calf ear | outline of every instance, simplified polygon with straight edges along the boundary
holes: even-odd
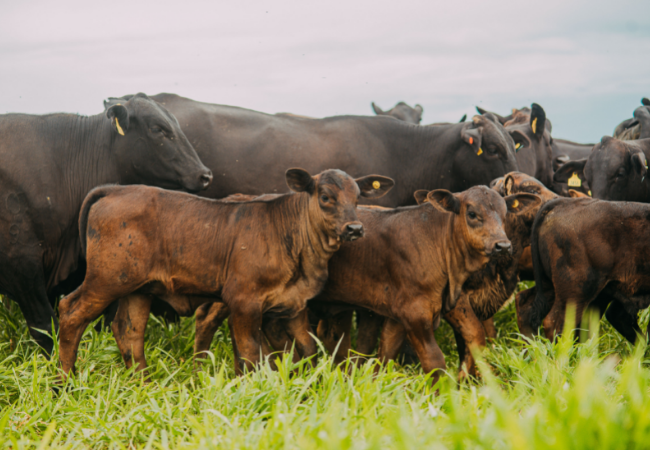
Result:
[[[515,130],[511,131],[508,131],[513,140],[515,144],[515,152],[519,152],[521,150],[532,145],[530,140],[527,135],[519,130]]]
[[[394,181],[390,178],[377,175],[370,175],[355,180],[360,190],[360,195],[367,198],[377,198],[381,197],[391,190],[394,185]]]
[[[515,185],[515,181],[514,177],[510,174],[508,174],[504,179],[503,189],[505,196],[509,196],[514,194],[513,189]]]
[[[644,152],[639,151],[631,154],[631,159],[632,165],[636,173],[643,178],[645,177],[648,170],[647,166],[647,162]]]
[[[584,193],[573,189],[569,189],[568,192],[570,198],[590,198],[590,196]]]
[[[383,110],[373,102],[371,103],[373,111],[378,115],[383,115],[385,114]]]
[[[581,159],[583,160],[570,161],[559,167],[559,168],[554,174],[553,181],[557,183],[565,183],[569,185],[569,187],[581,187],[585,181],[584,170],[587,160],[588,159]]]
[[[518,215],[539,209],[543,202],[539,196],[533,194],[523,193],[511,195],[504,198],[507,206],[508,213]]]
[[[414,197],[416,201],[417,204],[420,205],[426,202],[429,191],[425,190],[418,190],[414,192]]]
[[[646,98],[642,98],[641,103],[646,106],[650,106],[650,99]]]
[[[113,130],[119,134],[124,136],[129,127],[129,115],[128,111],[124,105],[118,103],[106,109],[106,116],[110,119]]]
[[[439,189],[428,192],[427,199],[437,210],[444,212],[451,212],[455,214],[460,214],[461,203],[460,199],[453,194],[449,191],[443,189]]]
[[[465,122],[467,118],[467,114],[464,114],[461,118],[459,122],[460,123],[461,123]]]
[[[315,191],[315,183],[313,177],[306,171],[302,169],[298,168],[293,168],[286,171],[286,181],[288,186],[292,191],[297,192],[307,192],[311,194]]]
[[[537,138],[538,140],[541,139],[545,130],[546,122],[546,117],[544,109],[538,104],[534,103],[531,106],[530,123],[533,133]]]
[[[476,127],[476,119],[472,122],[468,123],[462,128],[461,133],[461,137],[466,143],[472,147],[474,151],[477,155],[481,155],[484,152],[481,148],[482,135],[480,129]],[[475,116],[476,118],[480,116]]]
[[[553,159],[552,163],[553,171],[556,172],[563,165],[569,162],[570,158],[566,155],[560,155],[554,158]]]

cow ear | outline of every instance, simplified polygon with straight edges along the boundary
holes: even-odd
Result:
[[[519,151],[532,145],[530,140],[527,135],[519,130],[515,130],[511,131],[508,131],[513,140],[515,144],[515,152],[519,152]]]
[[[552,162],[553,171],[555,172],[563,165],[569,162],[570,160],[569,156],[563,154],[555,157]]]
[[[639,151],[632,154],[631,157],[632,165],[636,173],[643,178],[645,177],[648,170],[647,166],[647,162],[644,152]]]
[[[377,175],[370,175],[355,180],[360,190],[360,195],[367,198],[378,198],[383,196],[393,188],[394,182],[391,178]]]
[[[566,183],[570,187],[581,187],[585,182],[584,170],[587,160],[588,159],[581,159],[583,160],[570,161],[559,167],[553,176],[553,181],[557,183]]]
[[[646,106],[650,106],[650,99],[646,98],[642,98],[641,102],[642,104],[642,105]]]
[[[531,106],[530,123],[533,133],[537,138],[538,140],[542,138],[546,125],[546,117],[544,109],[539,105],[537,103],[533,103]]]
[[[483,115],[492,114],[502,125],[506,123],[510,119],[507,117],[500,116],[499,114],[492,112],[486,110],[476,105],[476,109],[479,114]]]
[[[584,193],[573,189],[569,189],[568,192],[570,198],[590,198],[589,195],[588,195]]]
[[[503,196],[504,178],[505,177],[500,177],[491,181],[489,185],[490,188],[496,191],[501,195]]]
[[[416,104],[414,108],[414,109],[420,116],[423,112],[423,107],[421,105],[417,104]]]
[[[425,190],[418,190],[414,192],[414,197],[416,201],[417,204],[420,205],[426,202],[429,191]]]
[[[532,210],[539,209],[542,203],[541,197],[533,194],[523,193],[511,195],[504,198],[507,206],[508,213],[518,215],[523,214]]]
[[[514,178],[511,174],[508,174],[504,179],[504,189],[503,189],[505,196],[509,196],[514,194],[515,179]]]
[[[472,123],[468,123],[462,128],[461,133],[461,137],[467,144],[471,146],[474,151],[477,155],[481,155],[483,151],[481,147],[481,143],[482,137],[480,128],[476,128],[477,122],[476,118],[480,116],[475,116]]]
[[[633,115],[635,119],[637,119],[640,125],[640,130],[639,139],[650,138],[650,109],[645,106],[641,106],[636,108]]]
[[[373,102],[371,103],[373,111],[378,115],[384,115],[385,113],[382,109]]]
[[[459,121],[459,123],[461,123],[465,122],[467,118],[467,114],[464,114]]]
[[[111,122],[112,127],[115,132],[123,136],[124,136],[129,127],[129,115],[128,111],[124,105],[118,103],[106,109],[106,115]]]
[[[460,214],[461,202],[459,198],[449,191],[442,189],[437,189],[429,192],[427,196],[427,200],[437,209],[442,212],[451,212],[455,214]]]
[[[315,182],[312,176],[306,171],[302,169],[298,168],[293,168],[286,171],[286,181],[288,186],[292,191],[300,193],[301,192],[307,192],[311,194],[315,191]]]

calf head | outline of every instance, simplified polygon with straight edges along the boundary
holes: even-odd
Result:
[[[326,238],[328,247],[337,248],[341,241],[352,241],[364,236],[363,226],[356,216],[356,207],[360,196],[368,198],[378,198],[386,194],[393,187],[394,182],[391,178],[375,175],[354,179],[341,170],[333,169],[327,170],[313,177],[303,169],[293,168],[286,171],[286,180],[289,187],[294,192],[303,193],[308,196],[310,221]]]
[[[120,182],[124,184],[147,184],[172,189],[182,189],[192,192],[196,192],[208,187],[212,179],[212,172],[203,165],[194,149],[182,131],[176,118],[161,105],[141,93],[119,99],[110,99],[105,102],[105,113],[112,131],[112,150],[115,155],[121,178]]]
[[[387,115],[408,123],[416,124],[416,125],[420,123],[422,119],[423,108],[418,104],[413,108],[408,105],[404,102],[400,102],[394,107],[392,109],[385,112],[373,102],[371,103],[373,110],[377,115]]]
[[[648,201],[647,164],[645,152],[650,152],[650,140],[623,141],[606,136],[594,148],[584,167],[584,175],[588,182],[594,198],[617,201]]]
[[[493,181],[490,186],[494,190],[504,197],[520,193],[527,193],[539,196],[543,202],[545,202],[558,197],[557,195],[548,189],[537,179],[529,175],[519,172],[511,172],[504,177]]]

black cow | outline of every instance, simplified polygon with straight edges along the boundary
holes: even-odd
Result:
[[[641,101],[642,105],[634,111],[633,117],[622,122],[615,128],[613,135],[615,138],[623,140],[632,140],[650,138],[650,99],[644,97]]]
[[[413,108],[404,102],[400,102],[391,109],[387,111],[384,111],[372,101],[371,106],[376,115],[387,115],[408,123],[417,124],[421,123],[423,110],[421,105],[417,104]]]
[[[647,176],[647,161],[650,157],[650,139],[645,139],[630,141],[622,141],[605,135],[600,143],[595,145],[588,159],[577,161],[572,161],[560,167],[553,177],[556,182],[565,182],[571,178],[580,180],[587,183],[593,197],[606,200],[631,201],[650,203],[650,181]]]
[[[256,194],[286,192],[286,183],[281,174],[285,168],[299,165],[312,174],[336,167],[351,174],[366,173],[383,173],[399,181],[386,198],[375,201],[386,207],[414,204],[413,192],[418,189],[446,189],[457,193],[476,185],[486,185],[492,180],[517,169],[512,138],[498,122],[476,115],[471,122],[432,127],[418,127],[385,117],[342,116],[309,120],[286,115],[270,115],[235,107],[202,103],[171,94],[160,94],[153,97],[177,117],[181,126],[204,163],[215,172],[215,178],[210,188],[200,195],[219,199],[237,193]],[[124,100],[112,99],[106,105]]]
[[[567,156],[569,160],[578,160],[588,158],[593,148],[594,144],[582,144],[562,139],[552,139],[551,145],[553,158],[555,159],[563,155]]]
[[[83,277],[78,226],[79,209],[87,193],[96,186],[110,183],[129,184],[149,184],[172,189],[183,189],[195,192],[207,188],[212,178],[211,172],[203,165],[172,114],[143,94],[137,94],[127,101],[111,106],[104,113],[89,117],[72,114],[29,115],[25,114],[0,115],[0,152],[3,161],[0,178],[0,292],[18,303],[34,338],[48,353],[52,351],[52,340],[37,329],[52,333],[52,323],[57,324],[53,309],[55,297],[79,285]]]

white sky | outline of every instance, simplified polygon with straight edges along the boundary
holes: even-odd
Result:
[[[475,104],[506,115],[511,108],[539,102],[553,123],[553,136],[585,142],[597,141],[634,112],[642,96],[650,96],[650,0],[588,1],[547,0],[543,1],[354,1],[173,1],[0,1],[0,112],[42,113],[64,111],[94,114],[102,111],[103,98],[139,92],[151,93],[172,92],[202,101],[240,106],[266,112],[289,112],[319,117],[341,114],[371,114],[371,100],[387,110],[400,100],[424,106],[423,123],[458,120],[464,113],[473,114]]]

